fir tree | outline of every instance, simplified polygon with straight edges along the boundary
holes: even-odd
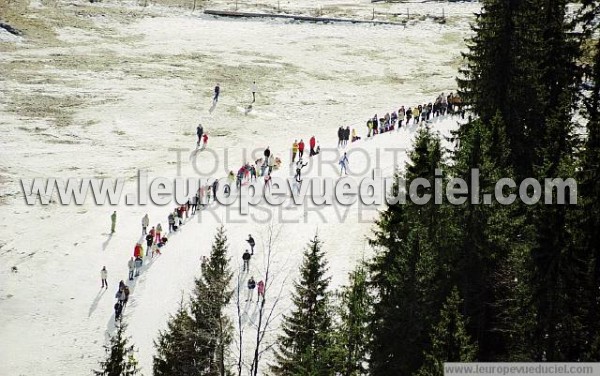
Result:
[[[160,376],[179,375],[183,376],[196,375],[201,375],[203,371],[202,362],[198,362],[199,357],[193,333],[194,321],[182,301],[175,315],[170,317],[168,324],[167,330],[159,332],[159,339],[154,343],[158,354],[153,357],[153,371],[155,376]],[[202,357],[206,357],[209,355],[205,353]]]
[[[427,128],[420,128],[414,143],[414,150],[409,154],[410,160],[407,164],[405,178],[408,183],[420,178],[429,181],[429,187],[420,186],[406,204],[392,204],[381,214],[372,244],[378,252],[370,265],[371,283],[375,297],[373,316],[370,325],[369,361],[371,374],[376,375],[410,374],[418,370],[422,362],[423,352],[428,345],[427,330],[436,322],[439,311],[447,293],[448,262],[452,247],[454,226],[449,220],[448,207],[444,205],[437,205],[433,190],[437,179],[443,184],[443,178],[435,173],[443,167],[443,154],[439,138]],[[418,204],[414,200],[429,194],[432,198],[425,204]],[[402,195],[395,186],[392,193]]]
[[[579,69],[575,66],[581,52],[579,42],[573,38],[573,24],[567,21],[566,12],[567,1],[561,0],[536,0],[514,1],[486,0],[474,28],[476,35],[470,40],[466,67],[460,71],[464,77],[458,81],[464,97],[483,127],[490,127],[492,134],[505,133],[507,142],[503,152],[497,152],[490,148],[483,156],[494,166],[500,167],[519,184],[525,178],[534,177],[541,181],[558,176],[571,176],[575,170],[572,110],[578,105]],[[484,208],[466,208],[465,212],[484,216],[478,219],[482,226],[471,222],[464,232],[467,248],[472,253],[478,248],[487,253],[476,265],[468,257],[466,264],[491,276],[493,280],[481,275],[474,291],[467,291],[471,283],[459,284],[464,297],[467,313],[476,315],[471,322],[480,346],[480,359],[485,360],[501,357],[541,360],[560,360],[575,359],[582,351],[581,329],[584,312],[579,311],[582,301],[580,286],[585,275],[585,261],[572,251],[573,237],[569,224],[572,208],[558,205],[538,205],[529,207],[517,204],[514,209],[489,211]],[[493,233],[498,231],[500,237],[519,244],[520,250],[493,243]],[[511,275],[512,272],[532,270],[524,276]],[[468,140],[460,137],[461,146],[471,147]],[[491,220],[498,220],[499,227],[493,228]],[[518,332],[534,334],[527,339]],[[514,224],[522,223],[520,230],[515,230]],[[529,315],[520,314],[529,306]],[[509,155],[507,163],[503,163],[504,155]],[[482,304],[471,305],[477,298]],[[471,236],[476,242],[468,241]]]
[[[167,330],[160,333],[155,345],[157,349],[157,354],[154,358],[154,375],[165,375],[202,376],[210,375],[221,376],[229,374],[225,363],[226,353],[232,337],[232,326],[224,311],[233,293],[229,288],[232,275],[228,265],[227,248],[227,240],[224,228],[220,227],[215,237],[210,256],[208,260],[204,260],[201,265],[201,276],[195,280],[195,287],[191,297],[190,310],[182,302],[177,312],[169,321]]]
[[[578,210],[573,228],[576,241],[576,247],[574,252],[586,268],[585,278],[580,280],[581,295],[585,298],[579,305],[585,317],[579,333],[581,339],[588,338],[584,343],[584,352],[580,359],[584,361],[600,361],[600,288],[600,230],[600,187],[598,183],[600,179],[600,39],[596,43],[595,56],[591,72],[594,85],[586,99],[587,137],[583,149],[580,153],[580,162],[581,166],[578,173],[579,193]],[[597,7],[589,10],[589,12],[599,12]]]
[[[369,329],[371,340],[369,344],[369,352],[371,356],[369,367],[371,375],[385,375],[388,368],[390,375],[400,373],[404,366],[414,363],[411,359],[418,354],[412,350],[417,344],[413,342],[411,337],[418,329],[417,325],[418,319],[412,313],[416,311],[415,302],[415,291],[409,287],[416,283],[416,276],[414,268],[416,253],[406,251],[406,236],[410,228],[407,218],[405,205],[396,202],[388,205],[387,209],[380,214],[374,236],[370,243],[376,248],[376,254],[369,266],[371,285],[376,296],[373,306],[373,316],[370,322]],[[396,197],[407,194],[396,183],[392,189],[392,196]],[[416,326],[406,325],[407,318]],[[398,176],[397,181],[402,178]]]
[[[350,274],[350,285],[343,288],[340,294],[341,299],[340,302],[339,315],[340,322],[337,326],[335,331],[336,335],[336,347],[337,353],[336,370],[340,375],[349,376],[356,376],[366,374],[367,352],[367,345],[369,341],[368,323],[371,315],[371,297],[368,290],[367,275],[367,271],[365,266],[361,264]]]
[[[225,364],[226,352],[232,340],[233,327],[224,310],[229,303],[233,293],[230,285],[233,274],[229,268],[228,247],[224,228],[222,225],[218,230],[213,243],[209,259],[201,264],[201,276],[196,279],[191,301],[191,310],[194,324],[193,329],[197,343],[201,344],[199,351],[207,353],[205,375],[225,376],[228,372]]]
[[[272,372],[276,375],[313,375],[326,376],[333,375],[333,361],[330,351],[332,343],[331,329],[332,325],[330,299],[328,289],[330,278],[325,276],[327,272],[327,266],[318,236],[314,236],[304,253],[304,257],[300,272],[300,279],[295,284],[295,291],[292,298],[294,306],[292,313],[284,317],[283,324],[283,333],[279,338],[278,347],[275,353],[276,362],[270,366]]]
[[[566,360],[576,360],[582,352],[582,345],[588,340],[580,337],[583,315],[579,310],[582,302],[580,287],[587,267],[573,251],[573,239],[569,224],[574,205],[539,205],[527,207],[527,219],[536,229],[532,250],[533,267],[531,280],[535,306],[538,315],[535,333],[539,339],[534,347],[534,359],[559,361]],[[542,67],[540,81],[544,86],[542,112],[539,117],[542,129],[542,142],[536,151],[538,158],[534,160],[533,175],[540,181],[549,178],[574,176],[575,169],[572,109],[578,104],[576,95],[581,78],[575,64],[580,55],[579,46],[569,33],[571,26],[566,23],[566,0],[539,0],[534,2],[540,10],[536,19],[541,28],[539,63]],[[545,192],[546,198],[553,198],[556,204],[557,192]]]
[[[525,324],[533,313],[526,308],[531,299],[528,289],[523,288],[527,270],[531,268],[527,254],[529,249],[530,227],[525,225],[518,207],[514,205],[502,205],[494,201],[489,205],[479,205],[471,202],[482,202],[482,195],[494,195],[496,182],[501,178],[513,176],[507,151],[508,145],[504,123],[499,114],[488,125],[477,119],[461,126],[455,135],[460,141],[453,154],[455,163],[452,169],[454,176],[461,178],[473,189],[477,180],[480,193],[470,192],[464,204],[455,207],[451,214],[454,222],[460,225],[457,235],[457,247],[451,264],[453,279],[464,299],[464,313],[469,319],[468,332],[479,344],[479,359],[486,361],[521,359],[530,347],[525,334],[534,330]],[[515,190],[505,189],[503,195],[515,194]],[[477,170],[478,178],[473,175],[473,170]]]
[[[110,344],[105,347],[107,358],[100,363],[101,370],[97,371],[95,369],[94,374],[98,376],[130,376],[139,375],[138,363],[135,357],[135,350],[134,345],[130,345],[128,339],[125,335],[126,325],[122,320],[118,326],[116,334],[111,337]]]
[[[466,320],[460,312],[460,307],[462,303],[457,288],[454,288],[450,294],[440,313],[440,318],[438,323],[432,328],[431,335],[431,348],[425,355],[425,361],[423,365],[417,373],[418,376],[439,376],[444,375],[443,362],[471,362],[476,359],[477,347],[471,340],[467,332],[465,322]]]
[[[578,45],[570,36],[570,27],[565,20],[566,1],[560,0],[534,0],[516,1],[488,0],[483,2],[483,9],[474,27],[475,36],[468,42],[469,52],[465,54],[466,66],[460,70],[462,78],[458,80],[461,94],[477,116],[487,125],[499,114],[505,123],[510,164],[518,181],[533,176],[534,167],[545,163],[550,167],[556,168],[563,153],[567,153],[572,149],[570,115],[576,99],[577,73],[575,62],[579,52]]]
[[[515,83],[515,73],[518,68],[516,59],[524,54],[520,53],[524,48],[517,43],[520,39],[515,15],[520,11],[520,1],[487,0],[482,2],[482,11],[477,16],[476,22],[473,26],[474,36],[466,42],[469,49],[463,56],[466,60],[466,66],[459,70],[462,76],[458,81],[461,96],[466,104],[470,106],[472,112],[481,119],[484,124],[489,124],[493,118],[499,114],[511,126],[507,128],[507,135],[509,159],[512,165],[523,162],[524,152],[528,149],[524,147],[524,121],[523,116],[525,112],[521,110],[523,98],[530,100],[533,96],[524,95],[525,88]]]

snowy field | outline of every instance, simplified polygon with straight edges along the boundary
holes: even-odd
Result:
[[[396,164],[385,148],[410,148],[415,125],[365,141],[367,117],[431,101],[437,94],[454,90],[456,73],[476,3],[443,3],[448,22],[442,25],[428,19],[409,22],[406,27],[341,24],[318,24],[263,20],[236,20],[209,17],[179,9],[149,6],[141,16],[136,5],[106,5],[104,14],[88,13],[83,21],[57,28],[55,40],[48,44],[0,34],[0,208],[3,214],[0,218],[0,375],[87,375],[103,356],[102,346],[114,331],[113,303],[118,281],[127,277],[127,262],[140,235],[141,217],[148,212],[152,226],[159,222],[166,228],[166,215],[175,206],[98,206],[90,199],[82,206],[26,206],[19,183],[35,177],[121,177],[130,179],[125,192],[134,192],[137,169],[148,169],[152,177],[174,177],[177,173],[177,148],[182,148],[181,174],[194,177],[193,160],[201,167],[216,163],[211,153],[221,156],[211,177],[223,177],[269,145],[285,166],[274,174],[286,179],[291,173],[289,150],[294,139],[316,137],[322,148],[335,148],[338,125],[356,127],[363,140],[349,145],[350,174],[358,179],[369,176],[371,169],[379,165],[385,177],[392,174]],[[346,283],[349,270],[373,252],[366,243],[377,214],[373,208],[332,206],[318,209],[285,205],[277,208],[257,207],[256,215],[242,216],[232,208],[212,207],[193,218],[170,240],[162,255],[151,263],[133,285],[125,316],[144,374],[151,375],[153,348],[152,342],[198,274],[200,257],[208,255],[218,222],[226,226],[233,268],[238,268],[249,232],[257,239],[257,255],[252,259],[250,275],[262,280],[265,239],[270,223],[281,232],[274,246],[274,284],[266,294],[282,294],[275,311],[283,314],[289,310],[289,295],[306,243],[318,231],[327,254],[334,288]],[[354,17],[370,13],[373,6],[366,2],[335,2],[299,1],[298,10],[334,5],[337,11]],[[435,3],[374,6],[387,12],[410,7],[412,13],[436,14],[442,5]],[[338,170],[313,158],[305,177],[338,177]],[[209,151],[191,154],[195,146],[195,127],[200,120],[209,136]],[[249,352],[257,303],[245,305],[244,323]],[[447,118],[434,121],[431,126],[445,135],[456,126],[456,119]],[[223,89],[217,106],[210,113],[212,89],[218,81]],[[258,84],[257,100],[249,114],[244,112],[251,100],[250,87],[254,79]],[[100,290],[100,270],[104,264],[108,270],[109,290]],[[114,209],[118,214],[116,233],[110,237],[110,215]],[[230,9],[232,3],[218,2],[208,8]],[[33,4],[41,13],[46,5]],[[272,218],[265,217],[266,209],[272,210]],[[139,13],[127,20],[128,11]],[[235,323],[235,306],[230,311]]]

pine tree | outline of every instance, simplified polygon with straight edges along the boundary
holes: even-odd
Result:
[[[376,295],[373,307],[373,316],[370,322],[369,329],[371,340],[369,344],[369,352],[371,356],[369,363],[370,375],[385,375],[388,369],[390,375],[397,374],[410,374],[400,372],[407,369],[409,364],[415,363],[412,358],[417,356],[417,351],[412,350],[417,344],[412,337],[418,330],[418,319],[415,314],[416,308],[416,292],[411,288],[416,282],[416,276],[414,268],[416,253],[407,251],[405,238],[410,229],[409,222],[405,220],[407,216],[405,205],[398,202],[388,205],[387,209],[380,214],[374,236],[370,243],[375,247],[376,254],[369,267],[371,286]],[[397,197],[402,193],[396,183],[392,189],[392,196]],[[397,182],[402,177],[396,176]],[[412,325],[407,326],[407,319]],[[391,358],[394,364],[389,364]]]
[[[381,214],[374,237],[371,242],[377,253],[369,268],[371,283],[375,296],[373,315],[370,325],[369,368],[372,375],[411,374],[420,368],[423,358],[423,351],[428,345],[427,331],[436,321],[447,293],[448,263],[452,254],[455,225],[449,221],[448,206],[435,204],[434,189],[436,179],[444,180],[436,175],[436,170],[444,168],[442,151],[439,138],[427,128],[421,128],[416,137],[404,177],[408,183],[422,177],[429,182],[429,187],[420,187],[406,204],[392,204]],[[415,197],[431,194],[430,202],[420,205],[414,202]],[[403,195],[398,192],[399,187],[393,187],[393,193]]]
[[[154,343],[158,353],[154,358],[154,375],[161,375],[204,376],[208,375],[221,376],[229,374],[225,361],[226,353],[232,337],[232,326],[224,311],[233,293],[229,288],[232,276],[228,266],[227,247],[227,239],[222,225],[217,231],[209,259],[202,262],[201,267],[201,276],[195,280],[195,288],[191,297],[190,310],[182,302],[176,314],[170,318],[167,330],[159,333],[159,339]]]
[[[570,115],[576,99],[577,73],[575,62],[579,51],[577,42],[570,36],[571,29],[565,18],[566,4],[565,0],[530,0],[518,1],[486,0],[474,26],[475,35],[468,43],[469,51],[464,56],[468,62],[460,71],[462,78],[458,80],[461,95],[472,110],[486,125],[499,114],[505,123],[510,163],[518,181],[533,176],[534,166],[545,164],[556,168],[563,153],[567,153],[572,149]],[[553,154],[544,152],[554,150]]]
[[[524,70],[520,72],[521,77],[516,76],[521,68],[518,59],[524,59],[528,56],[522,42],[523,38],[521,34],[527,28],[519,28],[518,15],[524,3],[519,1],[485,0],[482,4],[482,11],[477,16],[476,22],[473,27],[474,35],[467,43],[469,51],[463,55],[466,60],[466,66],[459,70],[462,76],[458,81],[461,97],[475,115],[481,119],[484,124],[489,124],[498,114],[510,126],[506,128],[510,164],[522,166],[524,171],[530,160],[529,149],[525,147],[527,137],[524,133],[526,124],[525,116],[528,112],[523,110],[524,97],[527,101],[535,100],[536,95],[531,95],[532,89],[523,83],[523,75],[529,73]]]
[[[466,330],[465,319],[461,313],[460,308],[462,301],[457,288],[455,287],[450,294],[440,313],[440,318],[438,323],[432,328],[431,335],[431,349],[425,355],[425,361],[423,365],[417,373],[418,376],[439,376],[444,375],[443,362],[471,362],[476,359],[477,347],[472,341]]]
[[[476,34],[470,41],[466,67],[461,72],[464,77],[458,81],[464,97],[483,127],[492,127],[492,133],[505,132],[507,142],[503,153],[487,152],[485,156],[492,164],[503,168],[519,184],[524,178],[535,177],[538,181],[559,176],[571,176],[575,170],[572,110],[577,107],[580,70],[575,66],[581,53],[580,42],[573,38],[573,24],[567,20],[565,0],[532,0],[516,1],[486,0],[475,27]],[[477,286],[484,299],[465,290],[469,284],[460,284],[468,314],[476,314],[471,328],[497,334],[475,333],[479,342],[481,359],[507,356],[535,360],[560,360],[575,359],[581,352],[581,332],[583,312],[579,312],[582,300],[580,286],[585,274],[585,262],[572,251],[573,237],[569,224],[572,208],[558,205],[538,205],[529,207],[517,204],[514,209],[500,209],[498,213],[479,208],[467,208],[466,212],[482,215],[480,229],[475,225],[465,229],[465,240],[472,236],[477,242],[467,242],[494,256],[484,256],[475,270],[484,270],[496,280],[479,279]],[[500,220],[497,224],[507,224],[508,231],[498,228],[503,238],[518,242],[520,250],[492,243],[490,219]],[[534,334],[520,343],[513,343],[519,331]],[[530,272],[523,276],[510,275],[518,270]],[[513,231],[515,223],[522,223],[521,230]],[[488,307],[486,317],[479,314],[483,307]],[[471,306],[479,297],[480,308]],[[529,315],[519,314],[530,306]],[[509,156],[508,163],[503,163],[504,154]],[[509,267],[502,269],[510,261]]]
[[[221,226],[216,234],[208,261],[204,261],[201,266],[201,276],[196,279],[191,301],[191,309],[193,320],[193,331],[196,338],[196,343],[200,345],[199,351],[207,353],[205,375],[223,376],[229,373],[225,364],[226,352],[232,340],[233,327],[229,318],[225,313],[225,309],[234,293],[230,286],[233,275],[229,267],[228,248],[224,226]]]
[[[534,347],[534,359],[560,361],[577,359],[587,339],[580,337],[583,315],[579,310],[583,299],[580,290],[586,267],[573,250],[573,237],[569,224],[575,207],[570,205],[540,205],[527,207],[526,218],[536,229],[531,252],[533,264],[531,281],[535,307],[538,314],[535,334],[538,339]],[[533,176],[542,182],[545,178],[570,177],[575,175],[574,142],[572,111],[578,103],[577,92],[581,79],[579,72],[575,65],[580,55],[580,47],[570,34],[571,27],[566,20],[566,0],[539,0],[534,2],[540,10],[536,19],[542,32],[540,38],[541,50],[538,63],[542,66],[540,81],[544,86],[542,112],[539,117],[543,128],[542,141],[536,152],[538,156],[533,167]],[[553,192],[552,196],[555,200],[557,195]]]
[[[106,360],[100,362],[101,371],[93,371],[96,376],[130,376],[139,375],[138,363],[135,357],[135,350],[134,345],[129,345],[129,340],[125,335],[126,325],[122,320],[115,335],[111,337],[110,345],[105,346],[107,356]]]
[[[342,289],[340,296],[341,298],[339,310],[340,322],[335,328],[336,338],[336,344],[335,348],[337,351],[336,371],[341,375],[348,376],[356,376],[366,374],[367,351],[367,345],[369,341],[368,323],[371,315],[371,308],[372,300],[368,290],[367,275],[367,270],[365,265],[360,264],[350,275],[350,284]]]
[[[328,376],[333,375],[333,360],[330,351],[332,343],[331,329],[332,325],[330,298],[328,288],[330,281],[330,277],[326,277],[327,267],[319,238],[316,234],[305,251],[300,273],[300,279],[295,284],[295,291],[292,297],[294,308],[290,315],[283,316],[283,334],[279,337],[277,350],[275,352],[275,363],[270,366],[271,370],[275,375],[319,376]]]
[[[467,201],[451,211],[452,221],[461,225],[457,234],[457,249],[451,262],[453,279],[464,299],[464,313],[469,319],[468,332],[479,344],[478,358],[483,361],[520,360],[527,359],[530,343],[527,336],[533,329],[528,323],[534,312],[527,308],[531,300],[530,291],[525,287],[527,271],[531,266],[528,254],[529,249],[530,227],[525,225],[517,205],[502,205],[494,201],[489,205],[471,204],[471,197],[467,197]],[[460,141],[453,154],[454,164],[451,174],[462,179],[472,188],[474,183],[472,172],[475,168],[479,175],[478,181],[480,192],[475,199],[481,203],[483,195],[494,195],[495,183],[501,178],[513,176],[507,151],[508,146],[504,122],[499,114],[486,125],[480,118],[460,126],[455,136]],[[515,194],[514,190],[505,190],[504,195]]]
[[[180,376],[197,375],[202,374],[203,369],[197,360],[198,354],[196,350],[193,333],[193,320],[182,301],[175,315],[170,317],[167,330],[159,332],[159,339],[154,343],[158,353],[153,357],[153,372],[155,376],[182,375]]]
[[[580,280],[580,285],[582,301],[578,306],[585,315],[579,333],[581,339],[588,338],[585,342],[583,355],[579,358],[583,361],[600,361],[600,288],[600,234],[598,230],[600,226],[600,173],[600,40],[597,40],[592,72],[592,82],[595,83],[585,102],[585,112],[587,120],[587,138],[580,154],[580,162],[581,166],[578,174],[579,192],[578,210],[573,228],[576,243],[575,254],[586,268],[585,277]],[[599,12],[598,7],[589,9],[589,12]]]

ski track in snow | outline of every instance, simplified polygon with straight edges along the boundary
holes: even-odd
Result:
[[[197,106],[198,98],[179,98],[181,82],[162,87],[164,96],[150,97],[127,93],[117,108],[101,109],[104,126],[97,129],[74,129],[70,131],[80,138],[90,132],[89,138],[74,146],[46,143],[16,130],[1,134],[3,166],[9,166],[10,177],[67,176],[70,166],[91,166],[73,176],[134,176],[136,167],[150,168],[151,177],[176,175],[172,155],[164,150],[189,142],[189,150],[182,155],[182,176],[196,176],[189,154],[194,152],[198,162],[210,164],[213,151],[228,162],[212,177],[223,177],[229,168],[235,172],[244,161],[254,161],[241,148],[254,146],[259,156],[267,145],[284,162],[273,176],[292,177],[288,153],[294,138],[308,140],[313,133],[323,149],[337,145],[336,132],[339,125],[355,126],[363,139],[348,145],[351,175],[360,170],[357,180],[368,177],[378,155],[383,177],[393,174],[395,166],[385,148],[411,147],[416,125],[364,140],[367,117],[433,100],[438,91],[446,91],[454,86],[447,63],[450,54],[443,51],[431,58],[434,48],[440,48],[440,26],[432,23],[400,29],[376,27],[288,24],[276,21],[261,22],[202,19],[187,17],[144,19],[132,25],[130,33],[152,34],[152,42],[144,41],[138,47],[142,53],[196,51],[198,43],[223,52],[219,57],[225,62],[236,62],[242,49],[280,53],[283,61],[295,61],[313,73],[322,70],[346,78],[338,84],[306,76],[307,82],[293,82],[289,88],[272,95],[277,104],[261,105],[260,81],[257,102],[249,113],[243,100],[224,91],[212,114],[208,114],[210,92],[200,95],[205,107]],[[0,225],[0,375],[87,375],[104,356],[102,347],[115,330],[113,307],[118,281],[127,279],[127,262],[137,241],[141,241],[141,217],[148,212],[151,227],[160,221],[165,230],[169,211],[175,206],[96,206],[90,203],[80,206],[25,206],[21,199],[4,205]],[[131,295],[123,315],[145,376],[152,374],[153,341],[183,296],[187,299],[200,268],[200,258],[208,255],[219,222],[226,225],[235,288],[248,233],[252,233],[257,243],[249,272],[240,279],[243,314],[245,362],[250,363],[258,311],[256,290],[253,302],[246,303],[246,281],[251,274],[258,281],[264,278],[266,223],[241,215],[236,209],[214,205],[186,222],[162,250],[162,255],[145,264],[142,274],[130,285]],[[289,298],[306,243],[318,232],[326,252],[333,289],[345,283],[356,262],[372,255],[366,243],[378,211],[357,207],[328,206],[312,212],[290,204],[289,198],[283,206],[270,207],[275,213],[274,221],[281,225],[281,234],[274,248],[272,285],[267,288],[267,308],[284,283],[272,328],[290,307]],[[345,43],[385,47],[416,38],[438,41],[433,46],[407,43],[404,53],[412,59],[370,65],[342,57],[341,38],[349,38]],[[380,75],[384,66],[400,63],[397,74],[422,79],[380,87],[368,83],[353,85],[345,81],[354,74]],[[181,138],[181,124],[193,132],[199,112],[209,136],[208,150],[193,152],[195,134]],[[339,178],[339,165],[323,163],[320,170],[315,160],[303,170],[303,177]],[[433,120],[431,127],[446,136],[456,127],[457,119],[448,117]],[[107,266],[109,289],[100,290],[100,268]],[[120,85],[96,80],[95,89],[112,88],[123,94]],[[111,211],[118,210],[116,234],[109,236]],[[16,116],[0,111],[0,120],[22,124]],[[234,327],[238,324],[234,296],[229,311]],[[262,220],[266,205],[250,210]],[[83,118],[100,109],[92,108],[77,112]],[[235,361],[238,336],[234,336],[231,361]],[[333,49],[311,50],[312,41]],[[466,23],[448,33],[466,33]],[[263,346],[275,340],[276,331],[265,338]],[[217,138],[213,132],[227,130],[236,131]],[[162,150],[153,151],[161,137],[165,139]],[[343,97],[338,103],[324,104],[327,99]],[[126,138],[116,138],[114,130],[123,130]],[[128,184],[123,194],[136,191],[133,184]],[[141,80],[135,85],[157,90]],[[31,150],[39,150],[35,155],[22,146],[31,143]],[[268,47],[259,38],[268,35]],[[288,43],[298,47],[281,51]],[[11,266],[18,266],[18,273],[10,273]],[[264,368],[270,357],[260,360]],[[382,40],[392,30],[395,36]],[[166,81],[157,80],[154,85],[163,85]],[[404,165],[404,156],[397,163]]]

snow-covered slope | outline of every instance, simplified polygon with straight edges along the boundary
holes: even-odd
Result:
[[[0,225],[0,375],[86,375],[103,356],[102,346],[114,329],[112,306],[118,281],[127,277],[127,262],[140,235],[141,217],[148,212],[152,226],[160,221],[166,228],[166,216],[173,206],[95,206],[90,200],[83,206],[26,206],[19,194],[19,179],[40,176],[114,176],[133,177],[137,167],[148,168],[153,176],[176,176],[176,153],[169,148],[194,148],[194,129],[199,117],[210,136],[209,148],[228,160],[219,159],[215,177],[240,167],[246,147],[260,154],[267,145],[288,164],[288,151],[294,139],[316,137],[322,148],[335,147],[337,126],[350,124],[364,137],[366,118],[397,109],[399,105],[416,105],[454,87],[455,62],[468,29],[466,19],[445,27],[428,21],[404,28],[345,25],[292,24],[272,21],[238,21],[167,15],[130,24],[126,32],[132,39],[128,44],[92,36],[92,43],[83,43],[74,30],[64,34],[76,40],[72,46],[52,49],[29,48],[3,58],[7,60],[48,58],[50,53],[79,56],[114,55],[120,63],[110,70],[78,72],[48,68],[34,74],[63,78],[70,75],[78,81],[73,87],[38,86],[7,80],[7,90],[22,92],[40,87],[63,94],[71,90],[99,101],[75,111],[74,124],[65,129],[9,111],[5,99],[0,106],[0,120],[5,131],[0,133],[3,201]],[[284,312],[290,307],[287,298],[307,241],[318,231],[327,253],[334,287],[346,282],[348,272],[361,259],[372,254],[365,241],[377,212],[371,208],[331,206],[313,212],[298,208],[275,207],[273,220],[264,222],[264,211],[242,217],[236,210],[219,207],[189,220],[135,282],[125,316],[145,374],[151,374],[152,342],[183,295],[188,294],[202,256],[207,255],[218,223],[225,223],[234,267],[239,265],[249,232],[257,239],[257,256],[253,257],[250,274],[259,280],[263,271],[262,250],[269,221],[280,227],[275,258],[275,282],[285,285],[277,311]],[[385,148],[409,147],[415,131],[414,126],[349,145],[350,155],[352,173],[360,172],[357,178],[370,175],[366,165],[378,159],[384,175],[392,174],[395,162]],[[249,82],[256,77],[260,92],[254,109],[245,117]],[[210,95],[215,81],[227,82],[216,110],[209,115]],[[338,177],[338,171],[328,167],[319,170],[315,161],[305,176]],[[435,120],[431,126],[444,134],[457,125],[453,118]],[[183,152],[182,175],[195,177],[188,150]],[[104,264],[108,270],[109,290],[100,290],[100,269]],[[118,211],[117,232],[109,237],[111,211]],[[255,310],[250,305],[245,319],[250,337]],[[200,152],[196,161],[210,163],[210,152]],[[288,177],[290,169],[283,167],[275,176]],[[133,184],[126,185],[127,193],[136,190]]]
[[[152,225],[160,221],[164,227],[170,207],[134,208],[117,208],[119,215],[116,235],[109,237],[109,210],[102,217],[82,211],[73,215],[70,208],[56,208],[44,227],[35,230],[12,244],[28,244],[40,249],[38,253],[15,258],[20,272],[10,275],[3,269],[2,347],[16,354],[2,364],[7,370],[16,369],[23,374],[37,374],[37,362],[41,361],[54,366],[58,375],[75,368],[82,374],[97,361],[102,343],[114,329],[112,309],[117,282],[127,276],[127,262],[136,241],[141,240],[140,221],[143,213],[149,212]],[[139,358],[145,370],[151,369],[152,342],[183,295],[188,294],[194,277],[199,271],[199,260],[208,254],[215,231],[220,222],[225,224],[228,234],[233,266],[239,268],[247,234],[252,233],[257,241],[257,252],[251,263],[251,275],[260,280],[264,274],[263,248],[269,222],[257,223],[251,219],[252,215],[263,215],[259,208],[251,208],[249,216],[243,216],[233,207],[213,207],[190,219],[179,232],[171,237],[161,256],[154,259],[132,285],[132,294],[125,315],[134,342],[140,349]],[[276,311],[285,313],[289,307],[287,299],[292,280],[296,277],[304,246],[317,231],[324,242],[334,286],[345,283],[349,272],[358,261],[372,254],[365,242],[377,210],[356,205],[350,207],[336,206],[315,208],[306,215],[302,206],[269,207],[265,205],[261,209],[271,210],[281,234],[275,246],[273,293],[279,294],[279,284],[287,282]],[[409,147],[414,134],[414,126],[350,145],[351,169],[364,170],[365,165],[375,163],[377,153],[386,156],[384,149]],[[433,121],[433,127],[445,135],[456,126],[456,119]],[[108,266],[110,287],[107,291],[100,289],[99,272],[102,265]],[[380,158],[383,176],[390,176],[395,168],[391,158]],[[251,337],[256,309],[251,305],[249,313],[247,333]],[[321,177],[335,178],[340,174],[329,167],[322,169]],[[322,140],[322,145],[335,144],[336,140],[330,137]],[[28,354],[35,348],[43,350],[30,358],[22,354]],[[317,169],[313,167],[304,179],[309,178]],[[365,152],[353,152],[354,147]],[[234,318],[235,310],[232,305],[231,313]],[[60,236],[57,243],[53,236]]]

